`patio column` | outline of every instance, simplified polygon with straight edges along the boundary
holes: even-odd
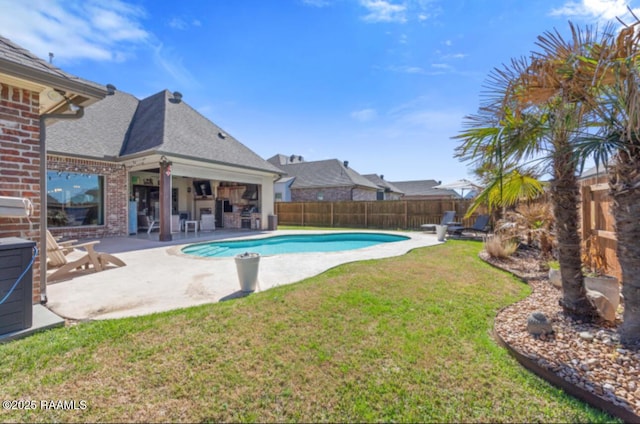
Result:
[[[160,220],[159,232],[159,241],[172,241],[171,226],[171,207],[172,203],[171,192],[171,162],[164,156],[162,156],[160,162],[159,188],[160,190],[160,212],[159,216]]]

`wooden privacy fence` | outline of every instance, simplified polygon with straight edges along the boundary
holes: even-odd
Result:
[[[621,281],[621,271],[616,252],[617,244],[617,240],[615,231],[614,218],[611,211],[612,200],[609,194],[609,188],[606,177],[595,178],[595,177],[581,181],[582,213],[582,221],[581,225],[582,233],[582,240],[586,240],[593,236],[598,246],[598,249],[605,254],[608,267],[606,273],[615,276]]]
[[[461,222],[466,226],[471,226],[475,219],[474,215],[468,219],[462,219],[471,203],[471,200],[451,200],[435,199],[431,200],[368,201],[312,202],[276,202],[275,208],[279,224],[289,225],[335,227],[372,228],[396,230],[394,229],[419,229],[421,224],[439,224],[444,211],[456,210],[456,221]]]

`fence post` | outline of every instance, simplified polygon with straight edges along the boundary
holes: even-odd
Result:
[[[301,226],[304,226],[304,202],[302,202],[301,205],[302,205],[301,222]]]
[[[364,209],[365,207],[364,214],[364,224],[365,228],[368,228],[368,202],[364,202]]]
[[[331,218],[330,224],[331,222],[331,227],[334,227],[334,202],[331,202],[331,207],[330,212],[331,216],[330,220]]]
[[[405,224],[404,227],[406,231],[408,228],[408,205],[407,201],[404,201],[404,220]]]

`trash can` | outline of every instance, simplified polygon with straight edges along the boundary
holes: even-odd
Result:
[[[260,255],[257,253],[252,253],[247,252],[235,256],[235,261],[239,280],[242,293],[243,292],[253,292],[256,290]]]
[[[447,225],[436,225],[436,230],[437,240],[441,242],[445,241],[445,237],[447,230]]]
[[[268,218],[268,230],[273,231],[277,230],[278,223],[278,219],[277,215],[269,215]]]

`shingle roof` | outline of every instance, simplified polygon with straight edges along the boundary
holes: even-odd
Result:
[[[392,192],[399,193],[404,193],[400,189],[391,183],[385,180],[380,176],[376,174],[367,174],[362,176],[366,178],[381,188],[387,189]]]
[[[8,39],[0,36],[0,70],[19,78],[25,78],[25,73],[29,73],[26,79],[43,84],[49,84],[54,81],[80,92],[92,91],[91,95],[102,97],[106,91],[105,87],[94,82],[82,79],[67,73],[43,60],[27,50],[19,46]]]
[[[438,189],[432,187],[440,184],[440,182],[433,180],[414,180],[412,181],[399,181],[392,182],[390,183],[404,192],[405,196],[443,196],[460,197],[454,190]]]
[[[80,156],[114,160],[119,156],[137,108],[139,101],[132,95],[118,91],[89,107],[85,108],[85,113],[82,119],[78,120],[59,121],[47,128],[47,150],[52,153],[74,154]]]
[[[87,108],[83,120],[59,122],[51,126],[47,136],[49,151],[98,158],[125,158],[129,156],[144,153],[157,153],[179,156],[259,170],[280,173],[279,169],[272,165],[196,111],[183,101],[175,102],[171,93],[165,90],[139,101],[128,93],[118,92]]]
[[[291,188],[299,188],[339,187],[359,186],[377,190],[377,186],[352,169],[344,166],[344,163],[336,159],[330,159],[328,160],[304,162],[278,166],[288,175],[296,178]]]
[[[583,171],[583,172],[579,177],[580,179],[584,179],[596,176],[605,175],[607,175],[608,171],[607,168],[607,164],[601,164],[598,167],[594,166]]]

